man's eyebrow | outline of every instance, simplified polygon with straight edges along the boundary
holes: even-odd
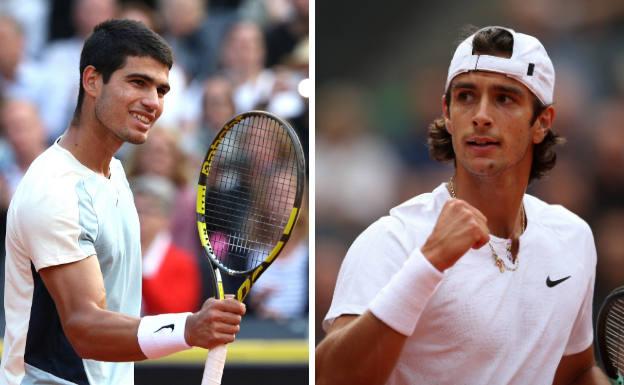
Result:
[[[476,85],[474,83],[470,82],[459,82],[452,84],[451,88],[454,89],[476,89]]]
[[[521,88],[509,85],[494,85],[493,89],[499,92],[509,93],[521,96],[525,93],[523,91]]]
[[[498,92],[501,92],[513,94],[520,96],[524,94],[523,90],[519,87],[511,85],[506,85],[499,84],[492,86],[492,89]],[[451,89],[476,89],[476,85],[471,82],[460,82],[462,81],[452,84]]]
[[[131,73],[127,75],[126,74],[126,78],[139,78],[147,82],[154,84],[156,83],[156,80],[152,77],[143,73]],[[157,84],[159,88],[163,88],[166,93],[170,90],[170,85],[166,82],[162,83]]]

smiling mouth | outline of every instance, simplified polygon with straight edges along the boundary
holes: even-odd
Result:
[[[149,125],[151,122],[153,120],[148,117],[140,114],[135,113],[131,113],[131,117],[132,116],[136,119],[142,123],[147,124]]]

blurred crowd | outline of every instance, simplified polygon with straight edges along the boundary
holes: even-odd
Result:
[[[481,27],[487,25],[504,25],[536,36],[542,41],[554,62],[556,73],[555,98],[556,116],[554,129],[567,138],[567,143],[558,149],[558,163],[548,176],[531,184],[528,192],[552,204],[561,204],[586,220],[592,228],[597,245],[598,263],[594,305],[596,309],[610,290],[624,284],[624,41],[624,4],[620,1],[587,1],[508,0],[501,2],[485,1],[480,5],[455,2],[456,6],[446,5],[439,10],[447,20],[460,21],[455,25],[443,24],[438,17],[415,25],[396,26],[385,41],[396,41],[391,49],[378,48],[391,54],[387,57],[380,56],[368,64],[368,73],[360,68],[359,77],[348,74],[327,79],[317,79],[316,106],[316,335],[317,342],[324,336],[320,324],[330,304],[337,272],[347,249],[357,235],[376,219],[387,214],[390,208],[414,196],[431,190],[449,178],[453,171],[453,164],[441,164],[429,159],[426,141],[428,124],[441,115],[441,98],[448,68],[454,49],[463,37],[461,30],[468,23]],[[319,67],[325,63],[328,74],[332,61],[340,61],[341,57],[318,57]],[[317,45],[323,45],[322,22],[317,29]],[[384,41],[377,29],[375,38]],[[450,30],[456,35],[446,40]],[[467,20],[463,13],[474,15]]]
[[[112,0],[3,0],[0,4],[0,39],[3,49],[0,55],[0,232],[4,240],[6,212],[13,192],[32,160],[63,134],[73,115],[78,94],[80,54],[83,42],[97,24],[112,17],[139,20],[165,37],[173,49],[175,63],[169,74],[171,92],[166,95],[164,112],[145,144],[138,146],[125,144],[116,156],[123,162],[134,195],[141,224],[141,242],[143,254],[143,312],[147,314],[196,310],[213,291],[204,278],[210,268],[199,243],[195,222],[195,186],[205,152],[221,126],[237,113],[254,109],[268,110],[291,122],[307,151],[308,125],[308,102],[304,85],[308,76],[308,0],[154,0],[134,1]],[[275,280],[259,291],[251,290],[250,313],[260,317],[282,320],[307,318],[308,293],[307,288],[308,255],[307,218],[305,214],[299,224],[304,230],[274,264],[298,271],[303,282],[287,290],[283,287],[286,283]],[[277,297],[284,291],[291,293],[286,297]]]

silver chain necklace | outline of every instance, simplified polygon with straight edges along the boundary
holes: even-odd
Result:
[[[519,256],[518,254],[514,260],[512,250],[512,241],[508,241],[505,249],[507,254],[507,259],[513,263],[510,267],[496,252],[490,241],[488,243],[489,248],[490,248],[495,265],[502,274],[505,270],[513,272],[517,270],[519,265]],[[447,184],[447,188],[451,197],[457,199],[454,186],[454,176],[451,176]],[[521,234],[526,228],[526,216],[524,206],[521,202]],[[520,240],[515,240],[518,242]]]

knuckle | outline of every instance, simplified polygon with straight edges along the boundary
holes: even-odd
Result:
[[[209,322],[214,322],[219,319],[219,315],[217,311],[213,310],[211,310],[207,312],[206,316],[206,320]]]

